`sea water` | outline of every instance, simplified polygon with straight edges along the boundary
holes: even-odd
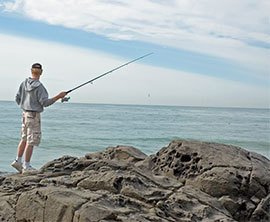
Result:
[[[261,154],[270,159],[270,109],[226,108],[163,106],[125,105],[93,104],[57,103],[45,109],[42,115],[42,141],[39,147],[35,148],[32,160],[32,165],[37,168],[49,161],[60,157],[64,155],[68,155],[81,157],[90,152],[100,151],[110,146],[125,145],[133,146],[148,154],[153,154],[163,147],[168,145],[172,140],[179,139],[188,139],[215,142],[235,145]],[[16,156],[17,146],[20,139],[21,119],[21,111],[15,102],[0,101],[0,171],[5,172],[14,172],[10,164]]]

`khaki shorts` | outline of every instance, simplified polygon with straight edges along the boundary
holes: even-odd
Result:
[[[36,112],[32,112],[26,111],[24,113],[23,111],[22,127],[21,136],[22,140],[27,141],[28,144],[33,146],[37,146],[40,144],[41,138],[41,126],[40,113]]]

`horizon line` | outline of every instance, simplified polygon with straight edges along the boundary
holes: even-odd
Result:
[[[265,110],[269,110],[270,112],[270,106],[268,107],[249,107],[231,106],[210,106],[192,105],[188,105],[164,104],[146,104],[120,103],[102,103],[80,102],[65,102],[63,103],[70,104],[79,104],[98,105],[108,105],[123,106],[151,106],[162,107],[160,106],[167,107],[174,107],[193,108],[203,108],[222,109],[254,109]],[[16,102],[11,100],[6,100],[0,99],[0,102],[14,102],[16,105]],[[61,105],[61,102],[55,102],[55,104],[60,103]]]

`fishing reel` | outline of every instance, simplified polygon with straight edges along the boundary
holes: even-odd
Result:
[[[70,97],[65,97],[61,99],[62,104],[64,102],[68,102],[70,99]]]

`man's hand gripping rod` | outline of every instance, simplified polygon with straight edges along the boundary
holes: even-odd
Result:
[[[134,62],[146,57],[153,54],[154,53],[149,53],[145,55],[144,55],[133,60],[128,62],[113,69],[98,76],[74,88],[66,92],[68,94],[77,89],[87,84],[92,83],[96,80],[115,71]],[[67,101],[71,98],[69,97],[65,97],[60,101],[65,102],[69,102]]]

